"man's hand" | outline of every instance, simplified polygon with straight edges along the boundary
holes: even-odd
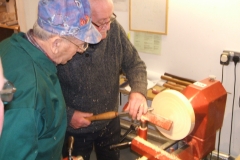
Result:
[[[70,124],[71,127],[75,129],[79,129],[80,128],[89,126],[91,123],[90,121],[84,118],[85,117],[89,117],[93,115],[92,113],[81,112],[79,111],[75,111],[72,117]]]
[[[125,111],[128,111],[130,116],[131,116],[134,121],[137,117],[137,120],[141,120],[140,119],[142,115],[143,114],[147,113],[148,108],[146,99],[141,93],[133,92],[129,95],[128,105]]]

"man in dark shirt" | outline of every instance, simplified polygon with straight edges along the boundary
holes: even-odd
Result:
[[[120,157],[118,148],[110,150],[109,146],[119,143],[120,135],[120,123],[119,117],[109,120],[96,121],[90,122],[83,117],[89,117],[89,116],[111,111],[118,111],[119,103],[119,72],[121,69],[125,73],[131,87],[131,92],[129,96],[129,104],[127,110],[129,111],[129,115],[134,119],[140,119],[141,115],[147,112],[146,96],[147,90],[147,80],[145,63],[141,59],[137,51],[128,38],[123,28],[116,20],[116,16],[113,12],[113,4],[112,0],[90,0],[92,15],[92,22],[101,34],[103,39],[98,44],[92,45],[82,54],[77,54],[67,65],[58,65],[58,74],[67,106],[68,124],[65,141],[67,145],[68,136],[73,136],[74,140],[73,155],[79,155],[83,156],[84,160],[89,160],[94,145],[98,160],[116,160]],[[63,148],[63,155],[67,157],[67,146]]]

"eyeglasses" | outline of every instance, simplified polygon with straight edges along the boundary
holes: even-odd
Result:
[[[111,16],[109,21],[99,25],[95,23],[92,21],[92,24],[99,28],[100,29],[102,29],[107,25],[115,20],[117,16],[116,15],[114,12]]]
[[[77,46],[77,49],[82,51],[86,51],[86,49],[88,48],[88,44],[89,43],[85,42],[82,44],[81,45],[81,46],[78,45],[72,41],[64,37],[60,37],[70,42],[76,46]]]

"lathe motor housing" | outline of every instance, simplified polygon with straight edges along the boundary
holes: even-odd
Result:
[[[190,85],[184,90],[182,92],[189,100],[193,107],[195,115],[195,126],[193,130],[184,140],[189,146],[188,148],[179,153],[178,157],[186,160],[194,157],[194,159],[200,159],[205,157],[215,149],[215,145],[216,135],[217,131],[222,127],[224,116],[227,97],[227,92],[219,81],[210,79],[211,78],[207,78],[203,80]]]

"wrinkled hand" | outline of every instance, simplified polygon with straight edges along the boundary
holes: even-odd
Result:
[[[128,105],[125,111],[128,111],[130,116],[131,116],[134,121],[137,117],[137,120],[141,120],[140,119],[142,115],[142,114],[146,114],[148,109],[146,98],[140,93],[135,92],[131,92],[129,96]]]
[[[91,123],[90,121],[84,118],[85,117],[89,117],[93,115],[92,113],[83,112],[77,111],[75,111],[72,117],[70,124],[71,127],[75,129],[79,129],[80,128],[89,126]]]

